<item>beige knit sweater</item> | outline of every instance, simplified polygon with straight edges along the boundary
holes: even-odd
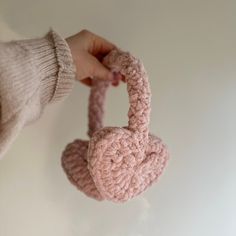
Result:
[[[46,105],[53,102],[61,100],[69,94],[73,87],[75,79],[75,66],[73,62],[70,50],[65,40],[53,30],[50,30],[44,37],[40,38],[6,42],[0,42],[0,159],[3,157],[23,127],[37,120],[41,115]]]

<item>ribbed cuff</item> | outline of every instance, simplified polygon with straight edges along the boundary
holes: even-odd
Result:
[[[36,68],[40,77],[40,90],[41,96],[40,100],[42,105],[45,105],[52,102],[61,100],[67,96],[71,91],[75,83],[76,69],[75,65],[74,65],[70,49],[67,43],[61,36],[51,29],[45,36],[46,37],[30,40],[22,41],[19,43],[29,50],[32,56],[33,64]]]
[[[76,67],[75,67],[70,49],[66,41],[58,34],[53,30],[50,30],[50,31],[47,35],[48,38],[53,40],[55,48],[54,47],[57,62],[58,70],[56,85],[54,88],[54,91],[51,100],[51,102],[60,100],[69,94],[72,89],[74,85],[76,74]]]

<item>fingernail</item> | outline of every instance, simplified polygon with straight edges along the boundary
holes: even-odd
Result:
[[[114,72],[113,75],[114,76],[113,80],[115,81],[119,81],[121,78],[121,77],[120,73],[116,72]]]
[[[114,71],[112,72],[113,76],[113,80],[116,80],[117,74],[118,73]]]
[[[115,81],[117,82],[112,82],[112,85],[116,87],[119,85],[119,81]]]

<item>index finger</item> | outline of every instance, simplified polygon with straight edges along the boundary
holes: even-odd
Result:
[[[105,39],[100,36],[93,34],[91,45],[91,48],[89,50],[91,54],[95,55],[100,54],[104,55],[108,54],[111,50],[116,48],[115,44],[112,43]]]

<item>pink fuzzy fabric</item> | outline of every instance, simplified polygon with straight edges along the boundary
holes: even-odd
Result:
[[[106,199],[116,202],[124,202],[143,192],[148,187],[156,181],[163,171],[169,156],[166,146],[159,137],[149,134],[150,102],[151,94],[147,74],[141,62],[129,53],[118,50],[112,50],[105,58],[103,63],[113,71],[119,72],[125,76],[127,83],[127,88],[130,106],[128,114],[129,120],[127,127],[103,127],[104,103],[106,91],[110,84],[110,81],[94,80],[89,101],[89,131],[90,141],[86,141],[77,139],[67,145],[62,156],[62,166],[70,181],[80,190],[84,192],[87,196],[100,200]]]

